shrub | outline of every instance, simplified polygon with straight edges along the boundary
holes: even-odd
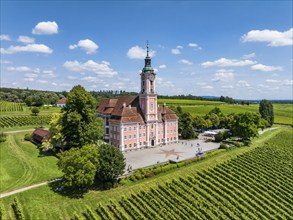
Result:
[[[228,145],[221,143],[219,149],[228,149]]]
[[[5,218],[5,209],[3,204],[0,200],[0,220],[4,220]]]
[[[221,132],[219,132],[219,133],[215,135],[215,142],[219,143],[220,142],[224,139],[224,134]]]
[[[27,141],[31,141],[32,139],[32,134],[27,133],[27,134],[24,135],[24,140]]]
[[[251,142],[250,140],[244,140],[243,142],[244,146],[250,146]]]
[[[32,115],[37,116],[38,115],[40,111],[39,108],[35,107],[34,107],[31,109]]]
[[[15,215],[16,219],[19,220],[24,220],[25,218],[25,216],[24,216],[22,207],[17,198],[16,199],[15,197],[14,202],[12,205]]]
[[[1,132],[0,135],[0,142],[5,142],[7,139],[7,135],[5,133]]]

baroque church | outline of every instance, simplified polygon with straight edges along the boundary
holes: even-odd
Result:
[[[151,65],[151,59],[149,55],[149,49],[147,44],[147,54],[145,60],[145,65],[141,73],[141,90],[138,96],[123,96],[115,98],[107,98],[102,100],[97,109],[98,116],[104,118],[105,141],[117,147],[122,151],[127,151],[158,146],[178,142],[178,116],[164,104],[160,107],[157,103],[156,84],[155,82],[156,74]]]

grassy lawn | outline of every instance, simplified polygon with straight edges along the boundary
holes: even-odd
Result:
[[[204,106],[200,105],[188,106],[182,106],[183,111],[188,112],[192,115],[198,115],[202,116],[206,114],[215,107],[217,107],[221,109],[221,110],[224,114],[237,113],[251,112],[258,113],[259,104],[252,104],[248,106],[247,105],[241,106],[243,105],[232,105],[224,104],[222,105],[212,105]],[[282,124],[293,125],[293,104],[274,104],[274,109],[275,123]]]
[[[58,158],[51,156],[45,156],[41,155],[35,145],[29,142],[23,140],[24,134],[30,132],[20,132],[22,133],[8,134],[7,137],[7,141],[3,143],[0,143],[0,186],[1,192],[6,192],[10,191],[37,183],[45,181],[49,179],[54,178],[61,176],[61,173],[58,171],[56,163]]]
[[[193,174],[198,171],[210,168],[236,157],[239,155],[252,150],[262,145],[270,139],[282,132],[284,128],[280,128],[269,131],[262,135],[258,138],[253,140],[253,143],[251,147],[247,147],[237,148],[233,150],[217,150],[217,153],[213,152],[211,156],[191,164],[187,166],[164,173],[157,176],[134,183],[116,188],[108,191],[90,191],[89,193],[85,194],[83,198],[71,198],[68,196],[63,196],[55,192],[48,186],[44,186],[27,191],[8,197],[2,199],[8,216],[8,218],[13,218],[11,203],[16,196],[22,205],[26,216],[30,219],[70,219],[73,215],[73,211],[77,211],[80,213],[85,210],[85,204],[95,209],[99,202],[107,202],[111,199],[115,200],[120,199],[122,195],[126,196],[144,189],[149,189],[163,182],[169,181],[174,178],[183,177]]]
[[[199,100],[194,100],[176,99],[158,99],[158,104],[160,104],[167,103],[165,104],[169,106],[174,105],[217,105],[226,104],[223,102],[217,101]]]

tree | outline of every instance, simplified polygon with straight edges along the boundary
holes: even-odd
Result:
[[[37,116],[38,115],[40,111],[39,108],[35,107],[32,107],[31,111],[34,116]]]
[[[261,101],[259,105],[259,112],[262,118],[268,121],[271,127],[274,123],[274,118],[273,105],[270,101],[266,100],[261,100]]]
[[[98,148],[93,145],[87,145],[80,148],[73,148],[67,151],[63,152],[58,155],[60,159],[57,164],[59,168],[63,173],[63,180],[65,186],[74,187],[80,187],[85,188],[92,185],[94,182],[95,176],[99,168],[99,155]]]
[[[62,128],[62,124],[61,123],[62,119],[62,115],[59,113],[53,113],[51,120],[49,125],[50,125],[49,131],[51,135],[50,143],[54,146],[61,146],[62,144],[63,136],[61,132]]]
[[[257,129],[259,124],[260,118],[258,114],[246,112],[247,113],[241,113],[234,116],[234,120],[232,123],[231,127],[231,131],[235,137],[236,135],[244,140],[250,140],[250,138],[255,137],[258,135],[258,129]]]
[[[101,118],[97,118],[96,113],[96,104],[94,98],[80,85],[76,86],[68,93],[66,105],[63,109],[63,114],[61,122],[61,132],[63,136],[64,140],[64,144],[66,148],[77,147],[83,146],[89,144],[97,143],[97,141],[103,138],[104,132],[103,126],[103,122]]]
[[[113,186],[113,185],[117,180],[119,176],[123,174],[125,166],[125,159],[123,155],[118,148],[108,144],[103,144],[98,147],[99,154],[99,158],[100,168],[97,173],[97,179],[101,181],[106,186]]]

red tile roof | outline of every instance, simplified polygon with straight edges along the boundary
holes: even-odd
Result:
[[[66,104],[66,98],[62,98],[55,104]]]
[[[120,122],[124,123],[131,122],[136,122],[142,124],[144,123],[144,116],[141,109],[140,110],[139,101],[139,96],[123,96],[113,99],[107,98],[102,100],[97,109],[97,113],[109,115],[111,115],[109,122]],[[158,108],[158,117],[159,121],[171,119],[176,119],[178,118],[175,113],[166,106],[161,106],[159,107]]]
[[[41,128],[37,128],[32,134],[32,139],[35,141],[39,142],[43,142],[44,140],[48,140],[50,137],[50,132],[47,130]]]

